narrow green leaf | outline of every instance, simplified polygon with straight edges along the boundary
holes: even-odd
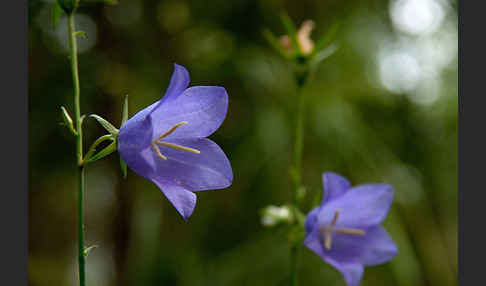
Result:
[[[98,245],[91,245],[93,246],[86,247],[85,246],[84,251],[83,253],[85,258],[86,258],[91,250],[98,247]]]
[[[127,175],[127,166],[123,159],[122,159],[120,155],[120,165],[122,173],[123,178],[126,179]]]
[[[339,23],[333,23],[327,32],[322,35],[317,42],[314,49],[315,53],[318,53],[333,41],[335,36],[336,35],[339,28]]]
[[[86,39],[87,37],[88,39],[87,33],[83,31],[76,31],[75,34],[76,36],[80,36]]]
[[[62,8],[56,0],[52,5],[52,20],[53,28],[55,29],[59,22],[63,12],[63,10]]]
[[[263,36],[272,47],[284,57],[287,58],[289,58],[289,52],[285,50],[284,49],[280,43],[279,39],[270,31],[270,30],[266,29],[262,31],[262,34]]]
[[[86,160],[88,163],[96,161],[101,159],[109,155],[115,151],[116,151],[117,147],[117,143],[118,142],[114,141],[113,142],[102,150]]]
[[[318,64],[332,55],[338,50],[338,46],[335,44],[331,44],[331,45],[325,48],[320,51],[312,58],[312,62],[311,63],[314,69],[315,68],[316,68]]]
[[[297,39],[297,29],[294,23],[291,18],[290,18],[286,12],[282,12],[281,15],[281,19],[284,26],[287,32],[287,33],[291,40],[293,46],[299,54],[300,52],[300,48]]]
[[[107,140],[111,140],[114,141],[115,139],[114,135],[108,134],[110,135],[105,135],[98,138],[90,147],[83,160],[85,161],[89,161],[92,156],[96,151],[96,147],[103,142]]]
[[[96,119],[102,126],[106,130],[111,134],[113,135],[117,135],[119,130],[106,120],[100,116],[95,114],[94,114],[89,115],[89,116]]]
[[[128,119],[128,95],[126,95],[124,99],[123,109],[122,114],[122,120],[121,125],[123,125]]]

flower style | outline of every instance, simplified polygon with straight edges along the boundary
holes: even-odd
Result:
[[[387,233],[380,225],[382,221],[387,215],[393,199],[393,190],[391,186],[386,184],[367,184],[352,187],[348,180],[337,174],[329,172],[323,174],[324,195],[320,205],[308,213],[305,224],[306,237],[304,243],[307,247],[318,255],[325,261],[341,272],[348,286],[355,286],[359,285],[365,266],[382,264],[392,259],[397,253],[397,247]]]
[[[157,185],[183,218],[187,220],[191,215],[196,205],[196,196],[194,192],[212,189],[218,189],[225,188],[231,185],[233,178],[233,172],[229,161],[224,153],[218,145],[209,139],[205,138],[217,130],[224,120],[228,105],[228,96],[226,91],[223,87],[213,86],[198,86],[188,87],[190,79],[188,71],[183,67],[176,64],[167,91],[161,99],[137,113],[121,126],[118,136],[118,152],[122,158],[131,169],[141,176],[150,180]]]

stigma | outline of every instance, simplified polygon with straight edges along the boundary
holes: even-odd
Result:
[[[167,160],[167,157],[161,153],[159,146],[163,146],[174,149],[187,152],[198,154],[200,154],[200,151],[196,149],[179,145],[174,143],[166,142],[161,139],[163,139],[168,136],[172,133],[179,127],[188,123],[187,121],[183,121],[176,124],[167,131],[157,138],[152,141],[152,146],[155,152],[158,157],[164,160]]]
[[[321,227],[321,233],[323,234],[324,238],[324,246],[326,250],[330,250],[332,246],[332,233],[337,233],[341,234],[358,236],[362,236],[366,234],[365,231],[358,229],[348,228],[344,228],[336,227],[336,224],[340,214],[341,210],[337,209],[334,214],[334,216],[330,224],[325,226]]]

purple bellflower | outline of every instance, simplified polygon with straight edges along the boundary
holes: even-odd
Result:
[[[198,86],[188,87],[190,79],[188,71],[183,67],[176,64],[166,93],[160,100],[140,111],[122,125],[118,135],[118,151],[121,157],[130,168],[141,176],[150,180],[158,186],[167,198],[186,221],[191,216],[196,204],[196,196],[194,192],[212,189],[218,189],[225,188],[231,185],[233,178],[233,172],[229,161],[224,153],[218,145],[206,137],[216,131],[225,119],[228,105],[228,96],[226,91],[223,87],[213,86]]]
[[[348,180],[337,174],[329,172],[323,174],[323,182],[324,190],[323,199],[320,205],[308,213],[305,224],[306,237],[304,241],[304,245],[321,257],[324,261],[331,265],[341,272],[348,286],[356,286],[360,283],[365,266],[382,264],[392,259],[397,253],[397,247],[387,233],[380,225],[388,213],[393,197],[393,190],[391,186],[386,184],[366,184],[352,187]]]

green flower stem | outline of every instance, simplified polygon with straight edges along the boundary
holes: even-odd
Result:
[[[74,16],[74,11],[67,16],[69,39],[70,55],[71,67],[74,89],[75,128],[77,132],[76,137],[76,155],[77,161],[78,193],[78,254],[79,276],[79,286],[86,286],[85,271],[84,239],[84,230],[83,215],[85,183],[85,169],[83,165],[83,146],[80,107],[80,90],[78,68],[77,46]]]
[[[302,156],[304,145],[304,117],[305,105],[304,98],[302,90],[303,84],[298,86],[298,102],[297,111],[295,140],[294,151],[295,159],[295,167],[294,190],[292,199],[295,206],[298,202],[298,191],[302,186]]]
[[[297,91],[298,101],[296,121],[294,153],[295,156],[293,180],[294,178],[294,190],[292,194],[292,208],[295,223],[298,228],[298,202],[299,200],[298,195],[299,191],[302,187],[302,157],[304,145],[304,126],[305,104],[305,98],[302,90],[306,82],[308,73],[306,71],[305,73],[296,75],[297,83]],[[294,238],[290,247],[290,286],[297,286],[297,275],[298,257],[300,245],[300,240]]]
[[[84,198],[83,200],[85,185],[85,169],[83,165],[78,168],[78,250],[79,284],[81,286],[85,286],[86,284],[85,258],[84,247],[84,225],[83,220]]]
[[[290,250],[290,265],[291,269],[290,274],[290,285],[293,286],[297,285],[297,278],[296,280],[297,274],[297,268],[298,262],[297,264],[298,256],[298,252],[299,248],[298,245],[294,244],[292,244]]]

